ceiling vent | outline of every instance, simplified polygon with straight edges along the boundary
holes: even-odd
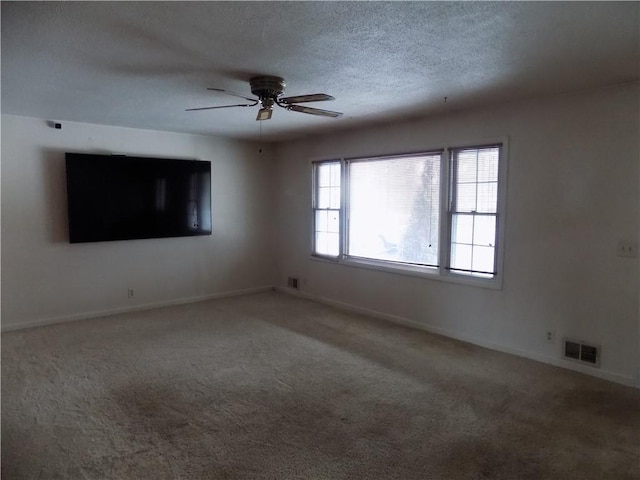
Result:
[[[600,365],[600,347],[598,346],[590,345],[580,341],[565,339],[564,346],[564,357],[568,359],[577,361],[588,364],[592,366],[599,367]]]

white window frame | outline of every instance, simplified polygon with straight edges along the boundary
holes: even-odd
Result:
[[[312,242],[311,251],[313,257],[322,258],[328,260],[336,260],[342,256],[344,251],[343,246],[342,232],[344,231],[344,188],[345,184],[343,160],[338,158],[328,160],[316,161],[312,162],[312,223]],[[339,238],[339,243],[338,254],[336,257],[320,253],[316,253],[316,212],[321,211],[335,211],[338,210]],[[341,168],[340,175],[340,204],[339,208],[322,208],[318,206],[319,195],[317,173],[317,166],[320,164],[330,164],[333,163],[339,163]]]
[[[348,238],[348,205],[349,171],[346,167],[346,162],[387,157],[400,157],[414,154],[387,154],[353,157],[334,156],[329,158],[311,160],[312,173],[311,244],[311,259],[323,262],[331,262],[350,267],[363,268],[448,282],[494,289],[502,289],[504,275],[505,225],[508,153],[508,138],[503,137],[487,141],[458,143],[442,148],[428,148],[415,153],[416,155],[442,152],[440,171],[440,214],[439,237],[439,267],[418,266],[371,259],[350,257],[346,255]],[[495,268],[496,274],[490,278],[475,276],[449,269],[451,250],[451,235],[450,192],[452,151],[462,149],[487,148],[499,146],[498,185],[496,223]],[[341,201],[339,213],[340,221],[340,237],[339,253],[337,257],[315,254],[315,198],[317,194],[315,181],[315,166],[320,163],[337,161],[341,163]]]

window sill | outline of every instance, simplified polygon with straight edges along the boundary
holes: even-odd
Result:
[[[453,273],[434,267],[403,266],[359,259],[348,258],[344,259],[327,257],[315,255],[311,255],[310,259],[318,262],[344,266],[354,268],[360,268],[399,275],[416,277],[431,280],[439,281],[461,285],[471,286],[489,289],[498,290],[502,290],[502,282],[497,278],[490,279],[484,278],[477,278],[467,275]]]

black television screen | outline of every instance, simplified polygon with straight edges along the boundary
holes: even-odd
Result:
[[[66,153],[66,172],[70,243],[203,235],[211,235],[211,166],[209,161]]]

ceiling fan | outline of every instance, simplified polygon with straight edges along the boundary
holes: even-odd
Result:
[[[190,111],[206,110],[237,107],[251,107],[260,104],[260,108],[256,120],[260,121],[271,119],[273,112],[273,106],[276,105],[287,110],[314,115],[330,117],[339,117],[343,115],[342,113],[299,105],[296,103],[301,103],[334,100],[334,97],[323,93],[311,94],[288,97],[282,97],[286,84],[284,78],[273,76],[258,76],[250,79],[250,86],[252,94],[258,97],[257,99],[238,94],[227,90],[216,88],[206,88],[209,90],[223,93],[244,99],[253,103],[248,103],[208,107],[192,108],[185,110]]]

